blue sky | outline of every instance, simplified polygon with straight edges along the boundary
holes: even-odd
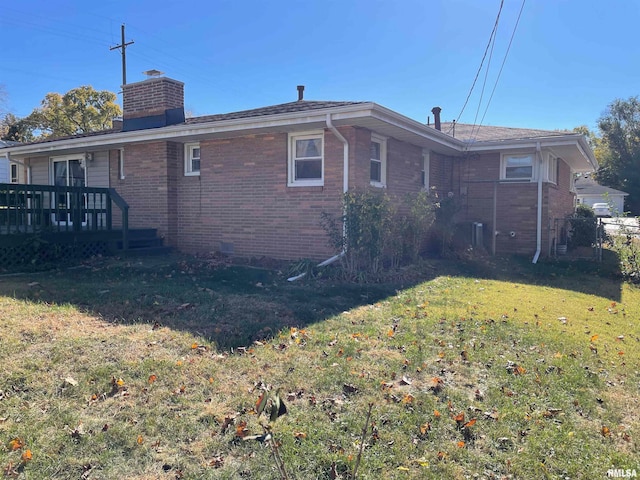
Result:
[[[611,100],[640,95],[640,49],[637,34],[640,27],[640,2],[636,0],[526,0],[501,76],[495,84],[524,1],[504,0],[494,43],[464,111],[460,114],[480,65],[500,6],[500,0],[184,0],[179,2],[119,0],[94,2],[62,0],[8,2],[0,1],[0,34],[3,40],[0,83],[8,97],[8,110],[21,117],[29,114],[50,91],[62,93],[81,85],[118,92],[121,84],[121,55],[109,48],[120,43],[120,24],[126,24],[126,40],[136,42],[127,49],[127,82],[132,83],[146,78],[142,72],[153,68],[185,83],[185,106],[194,116],[254,108],[297,100],[296,85],[304,84],[306,100],[366,100],[375,102],[424,123],[433,106],[441,106],[443,121],[479,122],[483,124],[548,129],[568,129],[585,124],[593,128]]]

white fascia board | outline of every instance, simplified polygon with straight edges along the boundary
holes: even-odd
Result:
[[[210,122],[177,125],[152,129],[108,133],[100,135],[66,139],[7,148],[7,152],[17,156],[24,156],[36,154],[46,154],[61,150],[89,150],[112,146],[120,146],[133,143],[145,143],[165,140],[186,141],[197,141],[199,137],[238,132],[239,136],[245,131],[256,131],[313,124],[324,125],[326,121],[326,114],[331,113],[333,118],[356,118],[364,116],[370,111],[373,104],[369,103],[335,108],[331,108],[271,115],[264,117],[252,117]]]
[[[461,153],[465,145],[464,142],[433,128],[379,105],[375,104],[372,112],[372,116],[377,119],[430,140],[442,146],[453,150],[457,153]]]
[[[579,157],[580,157],[596,171],[598,167],[598,163],[594,156],[583,135],[579,134],[570,134],[559,136],[531,138],[533,139],[485,141],[469,145],[467,151],[472,152],[504,151],[508,150],[529,149],[535,149],[538,143],[542,148],[567,147],[574,147]]]
[[[357,119],[373,118],[397,127],[440,144],[445,147],[461,153],[464,143],[432,128],[376,104],[369,102],[344,106],[279,114],[262,117],[252,117],[210,122],[177,125],[152,129],[110,133],[99,135],[58,140],[35,144],[10,147],[4,150],[13,155],[21,157],[40,154],[44,155],[63,150],[94,150],[106,147],[118,147],[133,143],[146,143],[156,141],[197,141],[200,137],[221,136],[236,133],[240,136],[246,132],[272,131],[282,129],[310,126],[318,127],[326,125],[326,115],[330,114],[333,121],[357,125]]]

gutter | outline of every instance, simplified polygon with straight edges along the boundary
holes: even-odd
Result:
[[[349,144],[347,140],[337,129],[333,124],[331,114],[327,112],[326,117],[326,126],[343,144],[343,193],[347,192],[349,188]],[[323,267],[331,264],[341,258],[346,254],[346,250],[343,249],[341,252],[323,261],[316,266],[319,267]],[[288,278],[288,282],[293,282],[306,276],[306,272],[302,273],[302,274]],[[346,226],[343,221],[343,239],[346,235]]]
[[[188,123],[158,128],[123,132],[111,132],[39,142],[23,145],[3,148],[15,155],[26,156],[37,154],[48,155],[60,151],[80,151],[102,147],[118,147],[131,143],[140,143],[167,140],[181,142],[196,141],[203,136],[219,136],[226,139],[226,136],[280,131],[284,128],[295,126],[304,126],[308,128],[317,128],[322,124],[326,124],[327,128],[332,129],[329,123],[336,122],[352,124],[371,119],[384,123],[391,127],[401,129],[435,143],[452,154],[461,153],[464,143],[423,124],[371,102],[352,105],[271,115],[260,117],[251,117],[196,123]],[[325,121],[329,116],[330,122]]]
[[[537,191],[538,195],[537,210],[536,233],[536,251],[532,261],[533,264],[536,264],[541,253],[542,241],[542,171],[543,161],[541,153],[541,147],[539,141],[536,144],[536,156],[539,160],[538,165],[538,180]]]

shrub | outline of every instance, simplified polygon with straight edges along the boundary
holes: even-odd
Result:
[[[418,257],[427,233],[435,218],[435,204],[426,191],[407,195],[403,201],[399,201],[385,193],[369,190],[350,190],[343,195],[343,215],[337,218],[324,211],[322,215],[322,225],[328,235],[330,246],[338,252],[343,251],[342,264],[346,273],[350,276],[366,274],[378,274],[385,268],[396,267],[407,261],[415,261]]]
[[[609,241],[610,248],[617,254],[619,262],[620,271],[624,278],[635,283],[640,283],[640,239],[638,235],[640,231],[640,217],[636,217],[636,226],[631,226],[621,225],[617,234],[610,236]]]
[[[584,204],[579,204],[574,215],[569,219],[570,225],[570,245],[573,247],[585,246],[590,247],[596,242],[598,223],[592,208]]]

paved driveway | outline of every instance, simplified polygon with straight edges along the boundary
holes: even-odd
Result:
[[[605,227],[605,231],[610,234],[614,234],[619,233],[621,229],[632,232],[637,236],[640,236],[640,224],[639,226],[640,217],[614,217],[612,218],[603,218],[602,221]]]

